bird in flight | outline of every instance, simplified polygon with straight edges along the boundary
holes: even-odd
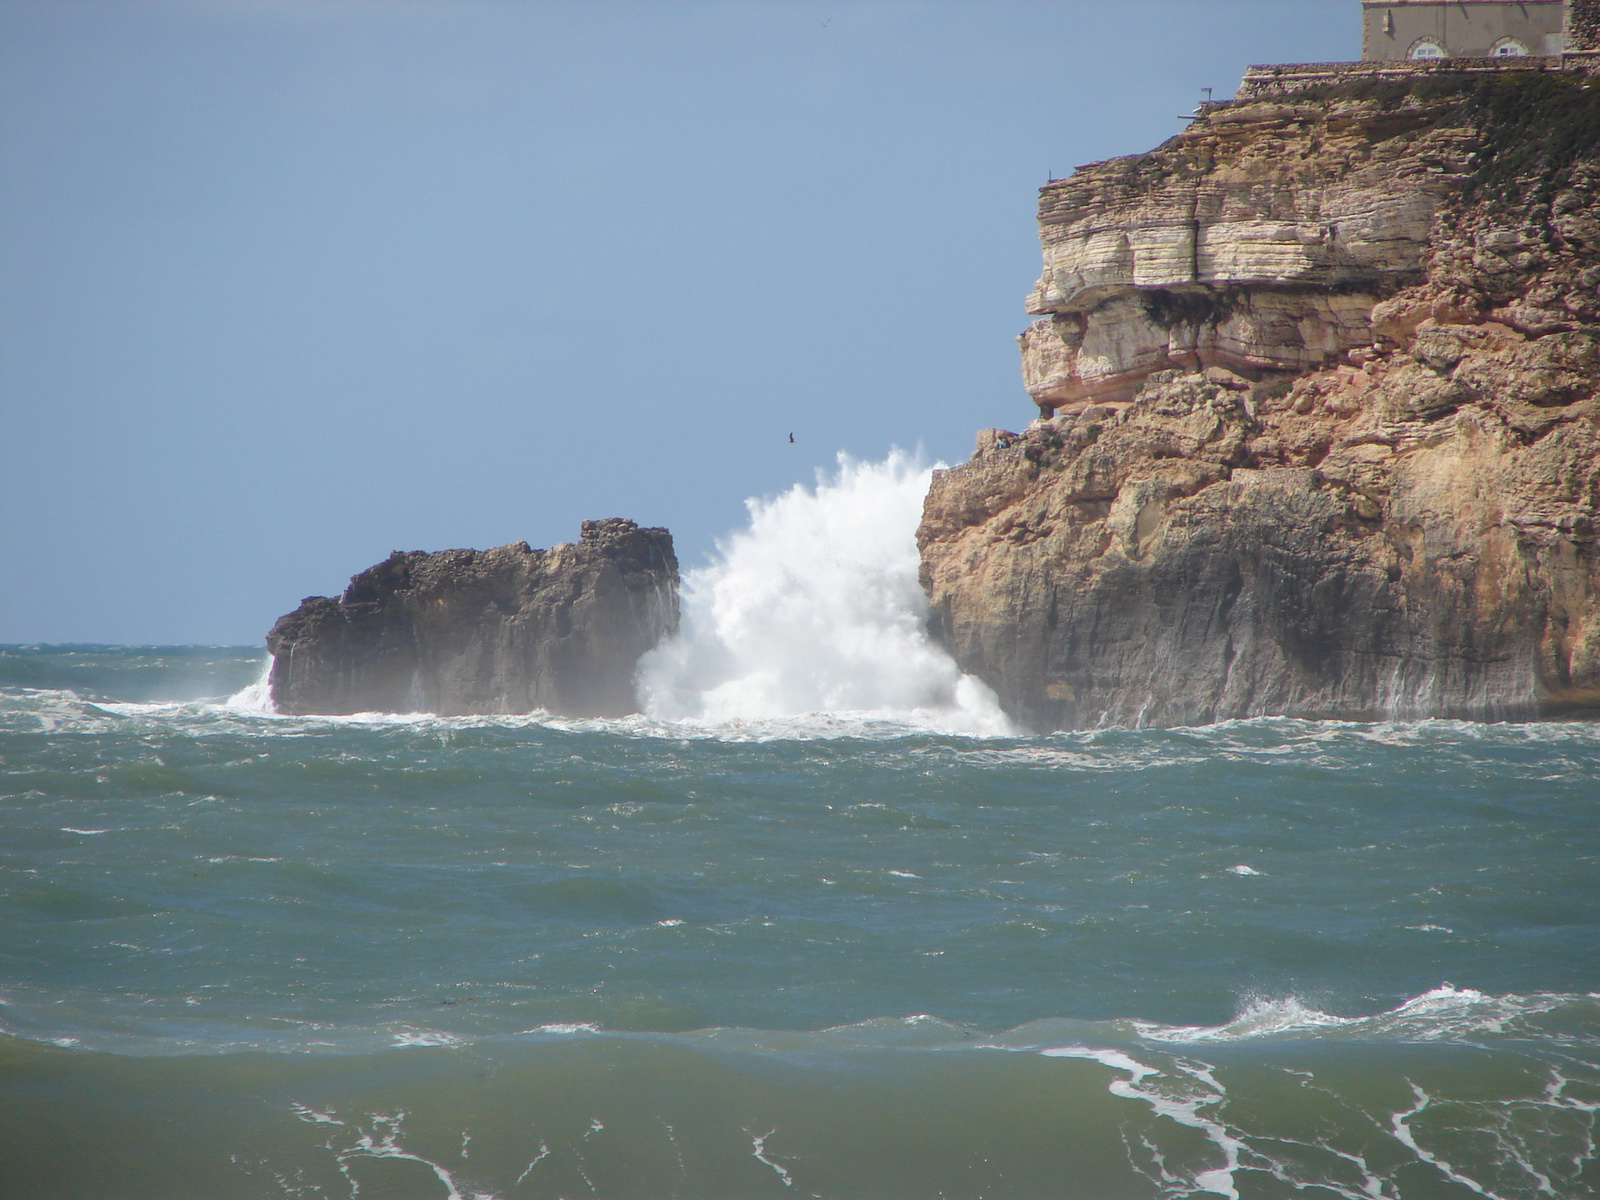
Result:
[[[791,444],[795,443],[795,438],[793,433],[791,432],[788,439]]]
[[[825,20],[820,20],[819,22],[824,28],[828,28],[831,24],[831,18]]]

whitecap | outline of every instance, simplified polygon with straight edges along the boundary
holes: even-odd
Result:
[[[466,1039],[453,1034],[436,1031],[421,1031],[407,1030],[396,1032],[393,1036],[392,1045],[397,1048],[430,1047],[448,1047],[462,1045]]]
[[[1411,998],[1393,1009],[1366,1016],[1340,1016],[1326,1012],[1294,996],[1249,999],[1234,1019],[1220,1026],[1175,1026],[1136,1021],[1132,1023],[1140,1038],[1155,1043],[1193,1043],[1226,1042],[1272,1037],[1337,1036],[1349,1038],[1413,1041],[1473,1041],[1482,1035],[1515,1032],[1526,1021],[1575,1003],[1593,1007],[1593,997],[1554,993],[1491,995],[1446,983]]]

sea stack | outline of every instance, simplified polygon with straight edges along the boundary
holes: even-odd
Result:
[[[462,714],[513,714],[543,710],[560,715],[614,717],[636,712],[634,676],[639,658],[678,627],[678,568],[670,532],[616,518],[582,522],[580,542],[537,551],[522,541],[484,551],[398,552],[354,577],[340,598],[312,597],[276,622],[268,636],[271,701],[285,714],[345,714],[368,711]]]
[[[1554,63],[1483,63],[1470,69],[1430,64],[1380,77],[1365,64],[1263,69],[1233,102],[1207,104],[1186,131],[1151,153],[1090,165],[1040,191],[1045,270],[1028,304],[1040,319],[1021,337],[1024,383],[1042,415],[1023,431],[986,430],[970,463],[935,474],[918,537],[933,629],[964,669],[987,682],[1014,717],[1040,730],[1112,724],[1189,724],[1259,716],[1500,719],[1600,712],[1600,81]]]

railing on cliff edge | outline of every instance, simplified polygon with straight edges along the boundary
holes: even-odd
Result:
[[[1490,74],[1510,71],[1571,72],[1600,76],[1600,51],[1584,50],[1553,56],[1527,56],[1484,58],[1452,58],[1432,60],[1363,61],[1249,65],[1234,99],[1238,101],[1279,97],[1320,85],[1348,83],[1360,80],[1396,80],[1442,74]],[[1228,102],[1211,102],[1220,107]]]

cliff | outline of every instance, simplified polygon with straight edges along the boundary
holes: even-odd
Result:
[[[1108,723],[1185,724],[1259,715],[1510,718],[1594,710],[1600,703],[1600,568],[1595,523],[1600,497],[1600,88],[1577,76],[1526,72],[1314,89],[1274,101],[1217,104],[1156,152],[1089,166],[1040,192],[1045,271],[1028,305],[1043,317],[1021,337],[1025,386],[1045,416],[1022,433],[986,430],[971,463],[935,475],[918,537],[934,629],[963,668],[993,686],[1012,715],[1042,730]]]
[[[569,716],[618,716],[636,711],[634,676],[639,657],[677,628],[677,561],[666,529],[641,529],[631,520],[584,521],[579,542],[535,551],[523,541],[485,551],[399,552],[356,576],[340,598],[311,597],[275,623],[266,641],[272,658],[270,689],[275,708],[288,714],[345,714],[363,711],[424,711],[447,715],[546,711]]]

